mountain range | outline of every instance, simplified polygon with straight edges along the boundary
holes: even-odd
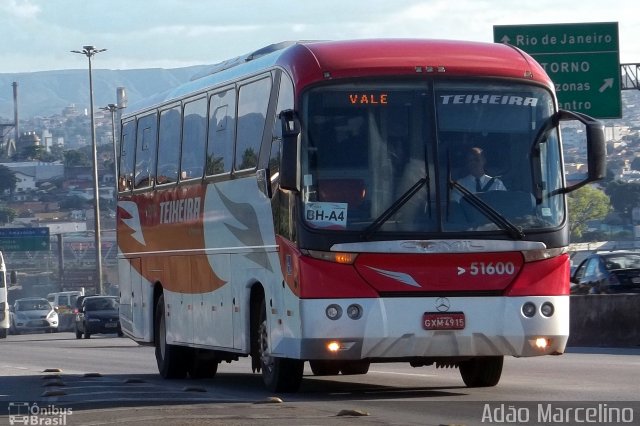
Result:
[[[18,111],[20,120],[27,120],[37,116],[47,117],[61,113],[64,108],[74,104],[78,110],[89,109],[89,75],[88,70],[64,70],[23,73],[0,73],[0,121],[13,122],[14,108],[12,82],[18,82]],[[123,86],[126,90],[127,98],[130,104],[151,95],[162,92],[189,80],[208,66],[203,65],[184,68],[168,69],[155,68],[151,69],[116,70],[94,69],[92,74],[94,97],[94,107],[97,109],[116,102],[116,89]]]
[[[14,111],[12,83],[18,82],[18,108],[20,121],[27,120],[37,116],[48,117],[61,113],[64,108],[73,105],[80,111],[89,108],[89,83],[88,70],[59,70],[27,73],[0,73],[0,123],[8,123],[13,121]],[[153,68],[149,69],[115,70],[93,69],[94,108],[98,109],[116,101],[116,91],[118,87],[125,87],[129,104],[172,88],[189,80],[194,76],[199,76],[213,65],[200,65],[190,67],[170,69]],[[605,120],[606,124],[613,125],[640,121],[640,113],[637,107],[640,103],[640,90],[623,90],[621,95],[623,108],[623,118],[616,120]]]

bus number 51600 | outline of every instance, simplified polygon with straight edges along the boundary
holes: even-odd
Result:
[[[471,275],[511,275],[515,273],[515,265],[511,262],[487,262],[489,263],[481,262],[473,262],[470,266],[469,271]]]

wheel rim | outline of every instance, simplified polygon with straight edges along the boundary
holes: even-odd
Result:
[[[261,322],[259,331],[260,339],[260,358],[263,370],[269,374],[272,374],[274,366],[274,362],[273,357],[268,355],[268,341],[267,326],[266,319]]]
[[[164,360],[165,359],[166,345],[166,332],[164,316],[164,312],[162,312],[162,316],[160,320],[159,329],[159,346],[161,358]]]

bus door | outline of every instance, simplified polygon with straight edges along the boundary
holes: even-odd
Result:
[[[121,280],[120,287],[120,311],[121,327],[137,339],[149,342],[152,340],[150,325],[150,317],[153,307],[147,304],[149,297],[145,295],[145,287],[142,276],[139,271],[141,271],[142,263],[140,258],[124,259],[119,261],[119,269]]]
[[[128,333],[135,336],[133,324],[133,312],[132,297],[133,289],[132,282],[135,278],[132,276],[138,276],[137,280],[141,279],[137,271],[132,267],[132,263],[136,264],[140,267],[140,258],[135,259],[118,259],[118,266],[120,281],[120,302],[119,313],[121,325],[121,328]]]

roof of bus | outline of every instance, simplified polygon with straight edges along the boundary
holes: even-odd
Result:
[[[267,69],[278,67],[285,69],[294,81],[297,93],[309,85],[329,79],[377,76],[406,75],[421,75],[500,77],[531,80],[553,87],[549,78],[542,67],[526,53],[512,46],[503,44],[445,40],[411,39],[361,39],[363,40],[285,42],[263,48],[255,52],[225,61],[212,67],[211,71],[185,84],[132,105],[126,115],[217,86],[256,74]]]

